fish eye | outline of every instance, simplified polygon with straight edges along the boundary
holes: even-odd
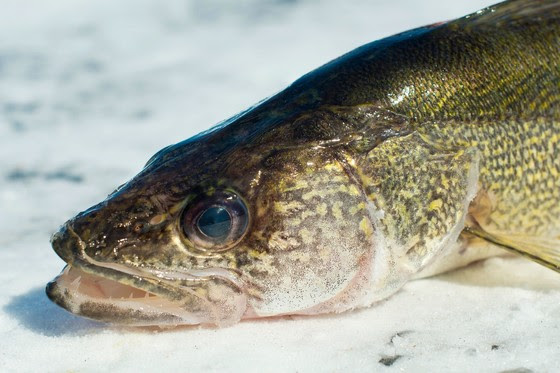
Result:
[[[218,239],[226,236],[229,232],[231,228],[232,219],[227,209],[221,206],[212,206],[203,212],[200,216],[197,222],[197,227],[199,231],[208,237]]]
[[[234,193],[229,191],[216,191],[211,195],[204,195],[194,199],[185,209],[182,215],[182,230],[187,239],[198,248],[211,251],[221,251],[229,249],[241,240],[246,233],[249,223],[249,214],[246,206],[242,199]]]

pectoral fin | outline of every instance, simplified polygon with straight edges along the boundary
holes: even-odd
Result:
[[[495,233],[489,232],[478,226],[474,227],[466,227],[465,231],[499,246],[509,251],[526,257],[540,264],[556,271],[560,273],[560,239],[548,239],[529,236],[501,233]]]

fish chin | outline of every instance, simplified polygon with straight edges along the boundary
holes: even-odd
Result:
[[[208,291],[208,281],[206,290],[197,292],[197,288],[189,289],[185,298],[176,300],[165,297],[109,278],[86,272],[82,269],[67,265],[57,277],[47,285],[46,291],[49,298],[58,305],[75,314],[99,321],[134,326],[150,326],[154,325],[163,326],[210,324],[225,326],[238,322],[246,311],[246,298],[243,292],[232,292],[229,286],[218,286]],[[208,292],[212,293],[221,301],[216,301],[208,298]]]

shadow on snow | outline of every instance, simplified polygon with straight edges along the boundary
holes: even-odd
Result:
[[[40,287],[31,290],[26,293],[14,297],[3,308],[6,313],[15,319],[19,321],[22,326],[38,334],[49,336],[76,335],[81,335],[95,333],[107,328],[107,324],[100,323],[75,316],[55,305],[47,298],[44,288]]]

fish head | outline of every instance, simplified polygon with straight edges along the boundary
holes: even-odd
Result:
[[[73,313],[98,320],[128,325],[203,324],[228,325],[243,319],[289,314],[310,314],[328,311],[336,304],[353,301],[351,290],[360,276],[364,275],[364,263],[369,263],[372,229],[362,192],[353,177],[352,159],[340,151],[335,152],[314,136],[294,131],[300,126],[292,119],[288,125],[259,133],[249,133],[227,126],[164,149],[155,155],[138,175],[114,192],[104,201],[66,222],[52,238],[52,245],[57,254],[68,263],[62,273],[46,287],[51,300]]]

